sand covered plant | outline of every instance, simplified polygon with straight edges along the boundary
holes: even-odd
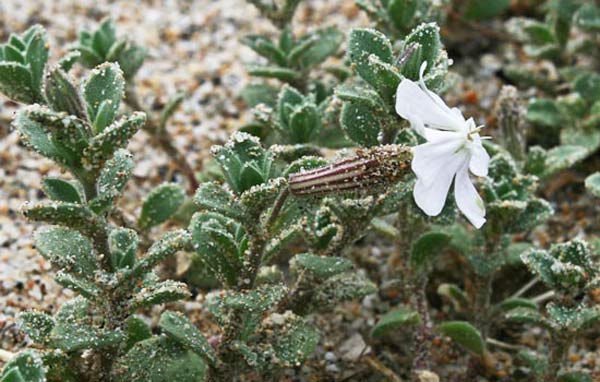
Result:
[[[12,33],[0,48],[0,94],[18,107],[11,124],[30,153],[49,159],[62,175],[41,178],[42,201],[24,202],[21,215],[38,228],[32,238],[37,251],[52,267],[52,279],[75,296],[48,311],[22,310],[15,321],[28,346],[0,351],[0,382],[94,382],[365,381],[594,381],[600,374],[595,362],[583,367],[573,361],[592,351],[600,318],[599,224],[567,221],[564,205],[575,197],[588,203],[587,219],[596,219],[600,182],[597,151],[600,147],[600,6],[595,1],[365,0],[347,2],[364,20],[361,26],[328,25],[298,28],[304,3],[297,0],[252,0],[257,19],[268,21],[271,32],[237,36],[256,56],[244,66],[250,81],[238,95],[251,118],[241,118],[223,140],[213,142],[201,168],[194,168],[167,125],[190,96],[182,91],[161,104],[143,105],[135,81],[149,54],[148,49],[119,33],[119,22],[103,17],[92,30],[81,29],[65,55],[54,59],[45,27],[37,25]],[[140,129],[147,133],[142,139],[167,155],[177,176],[166,176],[140,200],[131,194],[137,153],[128,151]],[[478,107],[476,91],[460,97],[464,84],[486,92],[482,71],[499,84]],[[472,69],[485,61],[472,46],[495,40],[502,40],[485,48],[496,69]],[[352,338],[341,345],[348,371],[323,365],[336,359],[339,336]],[[191,314],[186,304],[199,303],[202,314]],[[481,33],[481,41],[470,41],[473,33]]]

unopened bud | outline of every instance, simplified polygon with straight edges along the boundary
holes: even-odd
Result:
[[[354,156],[324,167],[292,174],[289,177],[289,192],[296,196],[317,196],[358,191],[372,193],[396,182],[409,172],[412,158],[412,148],[402,145],[387,145],[366,149],[359,149]]]
[[[525,110],[518,97],[518,93],[515,87],[509,85],[503,86],[496,102],[495,111],[503,142],[505,147],[513,156],[517,160],[521,161],[525,159],[526,147],[526,133],[525,124],[523,123]]]

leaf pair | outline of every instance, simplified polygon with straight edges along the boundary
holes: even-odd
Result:
[[[39,102],[44,102],[44,98],[42,94],[42,82],[44,74],[44,69],[48,59],[48,46],[45,30],[40,25],[35,25],[24,32],[20,35],[12,34],[6,44],[0,45],[0,92],[15,101],[28,104]]]
[[[91,32],[84,30],[79,33],[79,42],[76,49],[80,54],[79,60],[88,68],[92,68],[105,62],[114,62],[118,63],[124,74],[125,78],[129,80],[133,78],[144,62],[147,53],[145,48],[136,45],[124,39],[118,39],[116,35],[116,28],[113,19],[104,19],[96,31]]]
[[[248,65],[248,70],[251,75],[274,78],[289,82],[300,79],[303,72],[321,63],[336,52],[344,36],[335,28],[326,28],[308,34],[297,40],[292,35],[288,28],[283,31],[278,43],[272,42],[268,37],[261,35],[250,35],[243,38],[242,42],[260,55],[268,60],[270,65]]]

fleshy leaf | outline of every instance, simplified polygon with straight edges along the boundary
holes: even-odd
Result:
[[[164,184],[152,190],[143,203],[142,210],[138,222],[139,226],[144,229],[147,229],[157,225],[167,220],[175,214],[185,199],[185,192],[181,187],[176,184]]]

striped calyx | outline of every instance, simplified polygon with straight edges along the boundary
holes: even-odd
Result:
[[[290,174],[289,179],[289,192],[296,196],[315,196],[358,191],[371,192],[392,184],[397,181],[410,171],[410,163],[412,159],[412,153],[411,148],[403,145],[386,145],[365,149],[359,149],[354,156],[321,168]]]

